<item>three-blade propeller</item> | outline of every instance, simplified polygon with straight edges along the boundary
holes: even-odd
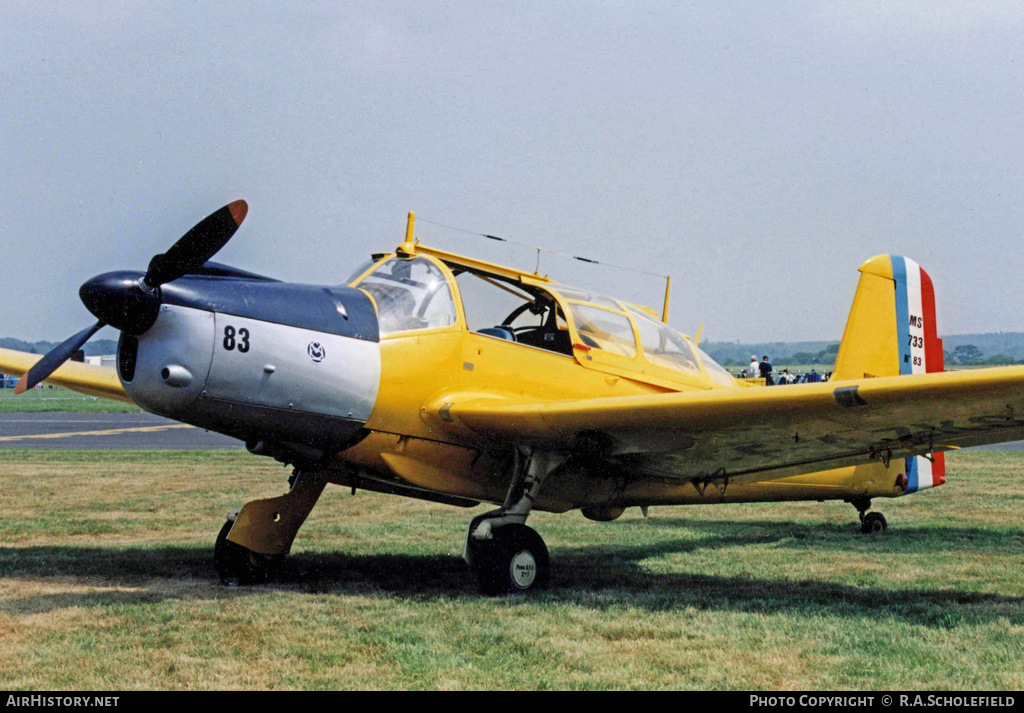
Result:
[[[248,206],[244,200],[238,200],[216,211],[198,223],[183,236],[165,253],[154,256],[150,262],[146,275],[139,281],[126,284],[118,273],[110,273],[94,278],[83,285],[80,294],[88,309],[100,319],[97,323],[81,331],[58,345],[37,362],[17,384],[14,393],[22,393],[46,379],[64,363],[100,329],[108,324],[133,334],[140,334],[151,326],[156,314],[155,307],[159,305],[158,290],[160,286],[197,270],[217,253],[232,237],[246,216]]]

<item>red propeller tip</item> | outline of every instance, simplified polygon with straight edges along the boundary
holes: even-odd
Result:
[[[27,374],[21,378],[15,386],[14,391],[15,394],[20,394],[26,392]]]
[[[247,214],[248,207],[246,201],[242,200],[238,200],[231,203],[227,206],[235,223],[240,226]]]

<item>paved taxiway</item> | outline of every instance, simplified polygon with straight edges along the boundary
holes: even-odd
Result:
[[[223,436],[147,413],[0,413],[0,448],[67,449],[165,449],[170,450],[235,449],[245,447],[241,441]]]
[[[59,413],[0,413],[0,448],[97,449],[164,449],[171,450],[234,449],[245,448],[241,441],[146,413]],[[977,450],[1024,450],[1024,440],[978,447]]]

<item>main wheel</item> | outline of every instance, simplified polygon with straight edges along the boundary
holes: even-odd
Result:
[[[227,537],[234,523],[232,520],[228,520],[221,529],[215,541],[214,556],[214,566],[223,584],[231,586],[262,584],[277,576],[283,560],[283,556],[267,555],[257,553],[236,543],[229,541]]]
[[[473,562],[481,592],[487,595],[520,594],[546,587],[549,575],[549,555],[545,543],[538,533],[531,528],[521,524],[510,524],[492,530],[492,539],[479,541],[473,544],[474,553]]]
[[[883,531],[887,529],[887,523],[882,513],[872,512],[865,514],[862,520],[862,533],[869,534]]]

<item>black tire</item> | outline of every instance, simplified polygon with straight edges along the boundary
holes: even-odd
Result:
[[[470,523],[468,529],[464,552],[464,559],[472,572],[476,573],[476,565],[478,552],[480,551],[481,543],[487,541],[475,540],[472,536],[479,524],[487,518],[488,514],[483,514],[474,518]]]
[[[545,588],[548,582],[550,562],[548,550],[543,540],[537,532],[525,525],[511,524],[497,528],[492,533],[493,539],[474,542],[474,564],[481,593],[491,596],[510,594],[521,594]]]
[[[214,565],[221,582],[227,586],[240,586],[266,583],[278,575],[283,560],[282,556],[260,554],[226,539],[234,523],[229,519],[221,529],[215,541],[214,556]]]
[[[862,520],[862,533],[869,534],[885,531],[888,527],[884,517],[881,513],[871,512],[866,514]]]

